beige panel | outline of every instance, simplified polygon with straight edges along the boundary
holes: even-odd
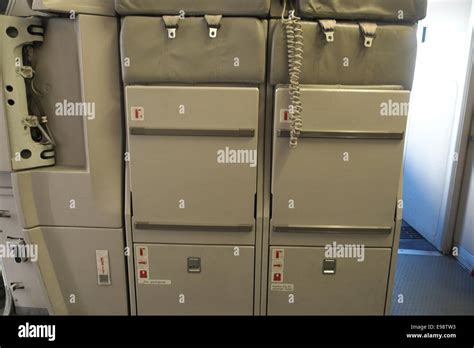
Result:
[[[188,246],[166,245],[135,245],[136,261],[138,315],[253,315],[253,295],[254,247],[222,246]],[[201,266],[200,272],[188,272],[188,258],[200,258]],[[140,280],[140,271],[148,271],[148,281],[153,284],[144,283],[145,279]],[[140,255],[143,247],[147,248],[148,257]],[[183,298],[184,294],[184,303],[179,303]],[[238,257],[236,253],[238,247]]]
[[[77,13],[93,14],[102,15],[115,16],[114,0],[33,0],[32,9],[47,12],[51,12],[68,13],[71,11],[75,11]]]
[[[301,78],[301,84],[368,85],[400,85],[409,90],[412,85],[417,49],[417,25],[402,25],[380,24],[378,26],[375,40],[370,48],[364,46],[364,41],[361,35],[361,31],[357,23],[349,23],[339,22],[336,28],[334,42],[330,43],[326,42],[325,36],[317,22],[301,22],[304,35],[304,57]],[[271,66],[270,79],[272,84],[288,83],[288,70],[286,40],[280,21],[272,21]],[[350,64],[346,67],[344,63]]]
[[[405,91],[363,88],[359,89],[332,89],[328,87],[306,87],[301,90],[304,107],[303,119],[304,123],[303,132],[317,132],[314,138],[301,137],[297,149],[289,149],[289,138],[278,136],[280,130],[289,129],[289,124],[280,122],[280,116],[289,103],[287,88],[277,88],[276,96],[273,177],[272,186],[273,198],[272,229],[282,227],[290,230],[273,232],[271,239],[273,244],[285,245],[311,241],[311,234],[316,236],[313,242],[320,243],[319,235],[329,233],[328,238],[333,238],[331,233],[347,233],[346,237],[360,234],[359,238],[375,238],[381,246],[390,246],[392,239],[391,231],[393,226],[399,183],[403,150],[403,140],[407,116],[381,116],[382,103],[409,103],[409,92]],[[290,201],[294,201],[294,209],[290,205]],[[369,136],[382,137],[373,139]]]
[[[16,208],[12,190],[7,188],[0,188],[0,227],[2,238],[6,241],[8,236],[15,238],[23,238],[23,233],[22,235],[19,217]]]
[[[57,280],[69,315],[126,315],[128,311],[127,292],[125,269],[125,262],[123,238],[123,231],[119,229],[88,229],[74,228],[44,227],[26,231],[31,242],[40,242],[45,249],[39,256],[39,264],[43,278],[47,279],[53,274]],[[110,275],[111,285],[99,285],[96,254],[96,250],[107,250],[109,255]],[[48,289],[51,302],[58,299],[57,294],[50,293],[52,289]],[[75,304],[69,301],[71,295],[75,295]],[[54,312],[53,314],[62,314]]]
[[[390,264],[391,249],[365,249],[365,258],[363,262],[358,262],[357,258],[336,258],[335,274],[323,274],[324,259],[335,259],[325,257],[325,248],[298,248],[282,247],[280,248],[271,248],[270,253],[269,287],[268,294],[268,315],[383,315],[384,313],[388,276]],[[279,264],[283,265],[283,274],[280,282],[274,282],[272,278],[272,268]],[[283,262],[274,259],[277,250],[283,250]],[[291,303],[290,295],[293,295],[294,303]]]
[[[238,232],[242,237],[241,241],[254,241],[254,208],[257,180],[256,163],[219,163],[219,151],[245,150],[256,156],[258,127],[259,93],[258,88],[194,87],[127,87],[127,116],[130,133],[131,169],[131,187],[133,195],[133,220],[136,224],[147,223],[154,225],[172,225],[168,227],[148,227],[160,231],[175,230],[180,233],[187,230],[207,226],[202,232],[214,228],[216,234]],[[137,106],[142,108],[144,120],[134,120]],[[241,137],[225,132],[237,132],[241,131],[252,133]],[[169,130],[177,133],[173,135],[163,135],[158,132]],[[135,231],[149,228],[135,226]],[[205,243],[216,243],[210,237]],[[196,135],[201,131],[205,131],[202,136]],[[205,134],[217,132],[215,136]],[[143,131],[152,133],[144,136]]]
[[[263,83],[265,78],[266,42],[267,27],[266,21],[250,18],[223,18],[216,38],[210,39],[208,26],[204,18],[187,18],[180,21],[175,40],[169,38],[162,18],[144,17],[126,17],[123,21],[121,38],[124,82],[128,84],[139,84],[169,82],[198,83],[224,82],[235,83]]]
[[[0,172],[0,188],[10,188],[12,187],[11,180],[11,176],[9,172]]]
[[[49,72],[55,64],[73,80],[68,80],[72,88],[59,89],[64,75],[49,74],[50,80],[43,75],[41,89],[53,86],[50,94],[46,94],[42,100],[49,110],[54,111],[57,102],[62,103],[65,98],[70,102],[76,102],[79,96],[81,101],[95,104],[95,118],[87,119],[80,116],[54,116],[51,129],[58,138],[60,150],[60,165],[52,168],[15,173],[13,180],[17,199],[21,208],[23,227],[30,228],[41,225],[53,226],[102,227],[118,228],[122,226],[122,168],[123,164],[121,102],[118,62],[116,58],[118,54],[118,31],[116,19],[107,17],[80,15],[76,21],[60,19],[50,19],[49,28],[58,29],[45,46],[43,63],[48,59],[50,64],[44,71]],[[68,61],[64,61],[64,47],[68,47],[68,39],[80,48],[79,57],[74,57]],[[75,208],[71,209],[71,200],[75,200]],[[69,93],[61,93],[63,89]]]
[[[15,306],[25,308],[46,309],[48,305],[43,293],[42,285],[35,266],[31,261],[18,263],[14,258],[10,257],[2,258],[3,269],[9,286],[14,283],[18,283],[22,287],[12,292]],[[25,236],[21,228],[15,206],[12,190],[0,189],[0,244],[9,250],[11,243],[16,244],[19,238],[25,240]]]
[[[336,19],[355,20],[363,19],[368,20],[403,22],[413,22],[422,19],[426,16],[427,8],[427,0],[297,0],[298,14],[306,18],[321,18],[325,19],[330,18]]]
[[[267,16],[270,6],[270,0],[201,0],[197,1],[193,0],[162,0],[158,1],[154,0],[116,0],[116,9],[119,14],[124,15],[151,15],[155,14],[166,15],[178,15],[182,10],[188,15],[209,15],[214,14],[238,16]]]

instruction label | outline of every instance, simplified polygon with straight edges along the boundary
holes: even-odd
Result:
[[[170,285],[172,284],[171,280],[162,280],[150,279],[150,271],[149,256],[149,252],[148,247],[144,246],[140,246],[136,249],[137,254],[136,258],[137,266],[138,284],[149,285]]]
[[[290,114],[289,110],[287,109],[281,109],[280,112],[280,123],[291,123]]]
[[[273,249],[272,252],[272,268],[271,279],[272,283],[283,283],[284,281],[284,257],[285,253],[284,249]]]
[[[272,284],[271,287],[271,291],[289,292],[294,292],[294,284]]]
[[[145,112],[144,107],[131,107],[131,120],[134,121],[144,121],[145,117]]]
[[[107,286],[111,285],[110,269],[109,256],[108,250],[96,250],[97,273],[98,275],[98,285],[101,286]]]

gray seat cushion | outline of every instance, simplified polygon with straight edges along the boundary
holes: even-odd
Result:
[[[264,17],[269,13],[270,7],[270,0],[116,0],[116,9],[119,14],[124,15],[169,15],[178,14],[182,11],[191,16],[209,14],[219,14],[231,16],[245,16]]]
[[[242,83],[259,84],[265,82],[266,50],[267,22],[254,18],[223,18],[216,38],[210,38],[207,23],[203,17],[190,17],[180,20],[175,39],[169,39],[162,17],[137,17],[131,16],[124,18],[122,27],[121,40],[123,62],[129,62],[129,66],[123,65],[123,75],[126,84],[181,83]]]
[[[301,77],[301,84],[356,85],[399,85],[411,90],[416,60],[417,46],[417,25],[405,25],[379,24],[372,47],[365,47],[358,23],[349,22],[337,22],[334,42],[327,42],[319,24],[315,22],[302,21],[302,26],[304,38],[304,58]],[[280,20],[273,20],[272,24],[271,47],[270,57],[271,61],[270,78],[272,84],[288,84],[288,70],[286,40]]]
[[[296,0],[297,6],[299,11],[299,15],[305,18],[319,18],[334,19],[357,20],[391,21],[398,22],[415,22],[422,19],[426,16],[427,8],[427,0]]]

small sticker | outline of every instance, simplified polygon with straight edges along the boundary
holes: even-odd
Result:
[[[137,261],[138,269],[141,270],[148,270],[149,268],[148,261],[149,260],[144,258],[142,259],[139,258]]]
[[[96,250],[96,257],[98,277],[98,285],[101,286],[107,286],[111,285],[109,255],[108,250]]]
[[[275,283],[282,283],[283,281],[283,273],[281,272],[272,272],[272,282]]]
[[[271,282],[274,283],[283,283],[284,279],[284,257],[285,253],[284,249],[273,249],[272,252],[272,267]]]
[[[284,260],[284,249],[273,249],[272,261],[273,260]]]
[[[131,110],[131,117],[132,121],[144,121],[145,117],[144,111],[144,107],[132,107]]]
[[[144,279],[140,279],[139,282],[139,284],[148,285],[170,285],[172,284],[171,280],[156,280]]]
[[[289,292],[294,292],[294,284],[272,284],[271,287],[271,291]]]
[[[150,275],[150,271],[148,253],[148,247],[144,246],[138,246],[136,250],[137,257],[136,258],[138,274],[138,277],[139,281],[142,280],[148,280]]]
[[[280,122],[283,123],[291,123],[290,115],[289,110],[285,109],[281,109],[280,112]]]
[[[148,258],[148,248],[146,247],[139,247],[138,250],[138,256],[141,257]]]
[[[284,266],[283,261],[275,260],[273,260],[272,265],[272,271],[275,272],[283,272],[284,268]]]
[[[149,271],[147,270],[140,270],[139,273],[139,278],[140,280],[147,279],[148,279],[149,275]]]

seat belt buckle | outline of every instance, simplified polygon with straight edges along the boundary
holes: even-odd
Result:
[[[372,47],[374,39],[376,38],[376,35],[374,35],[366,34],[364,37],[364,46],[368,48]]]
[[[163,16],[163,20],[167,31],[168,37],[170,39],[175,39],[177,36],[177,30],[179,27],[178,21],[179,23],[180,17],[178,16]]]
[[[336,20],[320,20],[319,23],[324,34],[327,42],[331,43],[335,41],[335,37],[336,25],[337,24]]]
[[[368,48],[372,47],[374,41],[376,37],[377,31],[377,24],[373,23],[359,23],[361,31],[363,36],[364,42],[364,46]]]
[[[168,37],[170,39],[174,39],[176,38],[176,34],[178,26],[174,26],[176,27],[167,27]]]
[[[221,25],[222,15],[205,15],[204,17],[206,22],[209,29],[209,37],[214,40],[217,36],[218,30],[220,29]]]
[[[323,30],[324,33],[326,37],[326,41],[329,42],[334,42],[334,35],[335,31],[333,30]]]
[[[215,39],[217,36],[218,29],[220,28],[220,25],[216,25],[218,26],[209,26],[209,37],[213,39]]]

